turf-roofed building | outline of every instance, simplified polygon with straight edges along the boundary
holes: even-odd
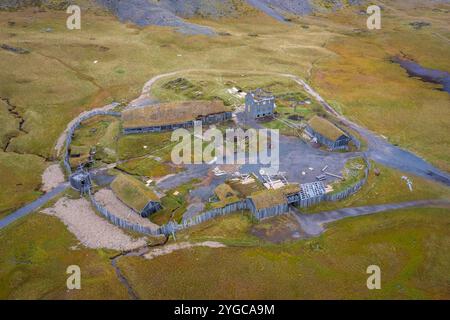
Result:
[[[156,212],[162,208],[159,197],[148,187],[136,179],[126,174],[119,174],[114,180],[111,185],[111,187],[116,196],[125,204],[143,217],[147,217]]]
[[[351,139],[345,132],[332,123],[326,119],[318,116],[313,116],[308,122],[308,124],[305,130],[309,135],[319,143],[325,146],[330,150],[348,149],[348,145]]]
[[[232,114],[224,105],[221,101],[188,101],[186,102],[178,102],[158,104],[124,111],[122,114],[123,130],[125,134],[166,131],[181,128],[193,127],[195,123],[210,124],[221,122],[231,119]]]

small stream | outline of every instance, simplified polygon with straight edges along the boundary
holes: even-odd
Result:
[[[114,269],[119,280],[125,287],[131,299],[136,300],[140,299],[138,295],[124,275],[117,264],[118,260],[123,257],[128,257],[135,256],[139,257],[144,255],[150,251],[150,249],[159,246],[164,246],[170,238],[166,237],[164,242],[153,245],[148,245],[131,251],[123,252],[111,258],[111,264]]]

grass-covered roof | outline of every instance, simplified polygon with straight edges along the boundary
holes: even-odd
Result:
[[[152,190],[147,187],[141,182],[135,178],[131,176],[125,174],[119,173],[110,186],[118,198],[128,206],[137,212],[140,213],[150,201],[160,202],[159,198]]]
[[[315,115],[308,122],[308,124],[313,130],[321,135],[326,138],[332,141],[336,141],[338,139],[342,136],[347,136],[345,132],[340,129],[335,125],[326,119],[322,117]]]
[[[159,104],[125,111],[122,114],[123,127],[127,128],[146,127],[163,125],[178,124],[193,120],[200,116],[205,116],[211,114],[219,113],[227,111],[227,110],[222,101],[197,101],[175,102]]]
[[[279,189],[277,190],[264,190],[253,193],[250,197],[250,198],[253,202],[256,208],[256,210],[259,210],[268,208],[273,207],[278,205],[287,204],[287,200],[283,192]]]

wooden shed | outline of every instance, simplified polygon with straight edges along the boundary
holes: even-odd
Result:
[[[326,119],[318,116],[313,116],[308,122],[308,124],[305,130],[311,137],[316,139],[318,143],[327,146],[331,150],[343,149],[347,149],[349,143],[351,139],[345,132],[332,123]]]
[[[215,188],[214,192],[217,197],[219,201],[214,203],[213,202],[213,207],[222,207],[228,204],[232,203],[237,202],[240,200],[239,195],[240,194],[229,185],[225,183],[224,183],[222,184],[221,184]]]
[[[125,204],[143,217],[147,217],[162,208],[159,197],[148,187],[136,179],[126,174],[119,174],[114,180],[111,185],[111,187],[116,196]]]
[[[275,104],[275,98],[273,94],[260,88],[256,89],[256,90],[248,92],[245,99],[245,109],[246,115],[252,118],[258,118],[262,117],[271,116],[274,114]]]
[[[288,204],[287,199],[283,191],[279,190],[263,190],[254,193],[248,198],[249,202],[248,204],[251,211],[258,220],[282,214],[288,211]]]

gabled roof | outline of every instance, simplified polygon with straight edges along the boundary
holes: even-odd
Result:
[[[196,120],[199,116],[203,116],[220,113],[228,111],[222,101],[216,100],[214,101],[193,101],[175,102],[152,105],[134,109],[126,110],[122,112],[123,127],[126,128],[147,127],[165,125],[179,124],[189,121]]]
[[[287,200],[284,194],[281,190],[264,190],[253,193],[249,198],[253,201],[257,211],[258,210],[264,209],[280,205],[287,204]]]
[[[216,187],[214,191],[217,196],[219,199],[219,200],[223,201],[229,198],[238,196],[238,193],[229,186],[228,184],[224,183]]]
[[[111,187],[115,194],[121,201],[134,210],[139,213],[141,212],[150,201],[160,202],[159,198],[152,190],[147,187],[141,182],[134,178],[128,175],[120,173],[114,180],[111,185]]]
[[[299,184],[297,183],[289,183],[291,184],[287,184],[281,188],[279,190],[283,192],[284,195],[291,195],[297,193],[299,193],[301,189]]]
[[[332,123],[326,119],[318,116],[316,115],[311,118],[308,122],[308,124],[313,130],[321,135],[326,138],[332,141],[336,141],[338,139],[342,136],[347,136],[347,134]]]

